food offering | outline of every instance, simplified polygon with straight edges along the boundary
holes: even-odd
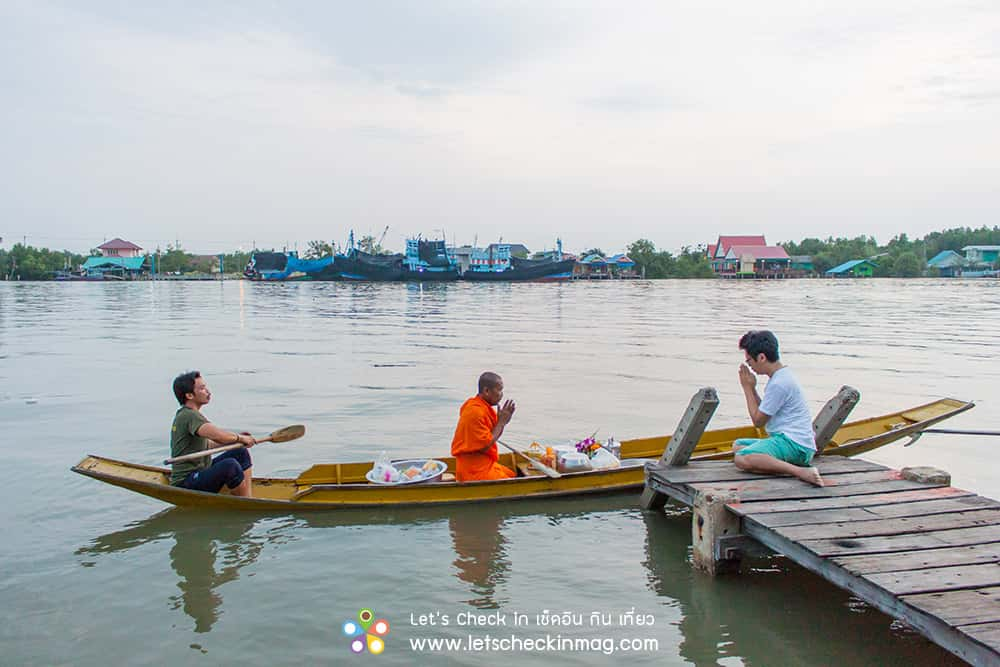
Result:
[[[561,473],[583,472],[583,471],[618,468],[621,464],[616,452],[620,452],[620,446],[610,437],[604,444],[591,437],[570,444],[546,446],[534,441],[524,452],[529,458]]]
[[[447,463],[434,459],[412,459],[397,461],[390,461],[386,458],[380,456],[373,467],[365,476],[368,481],[376,484],[389,485],[397,485],[430,482],[439,482],[447,469]]]

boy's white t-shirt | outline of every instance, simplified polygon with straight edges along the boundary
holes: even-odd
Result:
[[[782,367],[771,376],[765,388],[764,395],[759,407],[759,411],[770,416],[765,428],[769,434],[781,433],[800,446],[813,450],[816,448],[811,415],[802,390],[796,378],[787,367]]]

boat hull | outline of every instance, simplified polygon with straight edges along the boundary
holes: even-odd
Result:
[[[74,472],[179,506],[254,511],[302,511],[391,506],[402,506],[537,499],[572,495],[637,491],[644,485],[644,464],[661,456],[670,439],[670,435],[622,441],[622,468],[571,473],[553,479],[525,469],[525,464],[509,453],[501,455],[501,462],[512,468],[519,466],[529,474],[511,479],[460,483],[454,481],[394,486],[369,484],[363,475],[372,468],[372,462],[335,463],[314,465],[295,478],[254,478],[253,499],[188,490],[169,485],[169,469],[136,464],[90,455],[72,468]],[[934,424],[972,408],[974,404],[953,399],[941,400],[899,412],[845,424],[834,436],[822,455],[853,456],[920,433]],[[735,438],[757,436],[756,428],[748,426],[706,432],[696,447],[692,460],[720,460],[732,458],[731,444]],[[454,458],[443,457],[449,471],[454,472]]]
[[[468,270],[462,276],[463,280],[473,282],[484,282],[555,281],[568,280],[572,278],[575,260],[564,260],[559,262],[548,262],[517,266],[501,272]]]

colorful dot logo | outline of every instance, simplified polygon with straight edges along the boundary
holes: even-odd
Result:
[[[375,619],[375,614],[372,609],[364,608],[358,611],[357,621],[349,620],[343,624],[343,633],[350,638],[350,649],[352,653],[359,654],[366,652],[376,655],[381,654],[385,648],[385,642],[384,638],[389,632],[389,622],[384,619]]]

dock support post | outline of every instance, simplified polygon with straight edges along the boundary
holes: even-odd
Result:
[[[689,404],[660,460],[660,465],[680,466],[687,464],[689,459],[719,404],[718,393],[713,387],[705,387],[696,392]],[[666,504],[667,496],[646,486],[643,491],[640,500],[640,506],[644,509],[660,509]]]
[[[817,453],[821,453],[836,432],[843,424],[860,399],[860,391],[844,384],[835,396],[827,402],[814,419],[813,426]]]
[[[713,575],[735,572],[739,571],[740,561],[739,552],[733,553],[720,547],[722,540],[740,536],[740,518],[727,510],[726,504],[738,500],[736,493],[699,492],[695,495],[692,516],[692,529],[693,563],[695,567]]]

